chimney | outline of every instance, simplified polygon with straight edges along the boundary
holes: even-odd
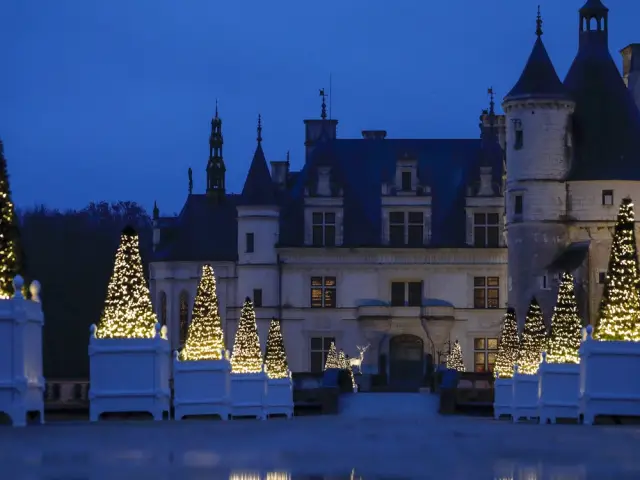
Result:
[[[363,129],[362,134],[363,139],[385,139],[388,133],[384,130],[364,130]]]
[[[289,171],[289,161],[271,161],[271,177],[273,182],[280,188],[285,188]]]
[[[492,183],[492,167],[488,166],[481,166],[480,169],[480,184],[478,192],[478,196],[493,196],[494,194]]]

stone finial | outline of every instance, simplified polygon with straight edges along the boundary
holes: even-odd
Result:
[[[586,328],[586,336],[585,340],[593,340],[593,329],[592,325],[588,325]]]
[[[22,293],[22,289],[24,285],[24,280],[22,276],[20,275],[16,275],[13,280],[14,294],[14,298],[24,298]]]
[[[544,351],[542,353],[542,363],[547,363],[547,353],[548,352]]]
[[[30,285],[29,289],[31,296],[31,300],[35,302],[40,302],[40,298],[41,284],[36,280],[34,280]]]
[[[162,339],[168,339],[168,329],[166,325],[163,325],[160,329],[160,335]],[[158,325],[160,324],[155,324]],[[156,330],[157,332],[157,327]]]

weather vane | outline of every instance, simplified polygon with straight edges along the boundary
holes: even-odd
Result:
[[[322,103],[321,107],[322,107],[321,113],[321,117],[323,120],[327,118],[326,105],[326,104],[325,100],[327,96],[325,92],[324,88],[323,88],[319,90],[319,94],[322,99]]]

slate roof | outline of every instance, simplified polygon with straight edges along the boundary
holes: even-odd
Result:
[[[275,190],[264,153],[261,142],[258,142],[242,192],[241,204],[246,205],[276,205],[277,203]]]

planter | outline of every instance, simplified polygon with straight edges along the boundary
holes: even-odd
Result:
[[[557,418],[579,418],[578,404],[580,372],[580,365],[572,363],[546,363],[546,353],[543,353],[543,359],[538,372],[538,415],[540,419],[540,423],[545,424],[549,421],[555,424]]]
[[[162,420],[164,412],[169,412],[170,404],[169,374],[170,366],[170,347],[166,335],[166,328],[156,324],[156,334],[154,338],[127,338],[121,339],[95,338],[96,326],[92,324],[89,348],[90,372],[90,387],[89,391],[90,411],[90,421],[97,421],[102,413],[133,412],[150,412],[156,420]]]
[[[39,284],[35,281],[31,286],[32,300],[26,300],[20,292],[24,284],[22,277],[18,276],[14,279],[14,289],[17,293],[13,298],[0,300],[0,412],[4,412],[11,420],[13,426],[26,426],[28,412],[38,412],[40,424],[44,422],[44,400],[45,380],[43,376],[42,353],[42,331],[44,320],[42,309],[38,299],[39,293]]]
[[[503,416],[512,416],[513,394],[513,378],[496,378],[494,385],[494,402],[493,406],[494,412],[494,418],[498,419]]]
[[[583,419],[584,424],[591,425],[597,415],[629,416],[640,416],[640,384],[635,377],[640,369],[640,342],[620,341],[599,341],[592,338],[593,326],[587,326],[579,352],[580,359],[579,412]]]
[[[268,378],[265,401],[265,415],[285,415],[289,418],[292,418],[294,410],[293,393],[293,384],[289,373],[289,377],[285,378],[275,379]]]
[[[230,377],[231,379],[231,416],[252,416],[261,419],[266,419],[265,408],[265,398],[267,394],[267,375],[264,371],[257,373],[231,373]]]
[[[517,364],[514,369],[513,386],[513,393],[512,416],[513,421],[516,422],[523,418],[528,419],[537,418],[538,414],[538,375],[519,374]]]
[[[179,420],[188,415],[218,415],[223,420],[228,420],[231,413],[230,388],[230,374],[231,368],[228,353],[222,352],[222,359],[215,360],[182,361],[178,359],[179,354],[176,350],[173,363],[174,385],[174,420]]]

